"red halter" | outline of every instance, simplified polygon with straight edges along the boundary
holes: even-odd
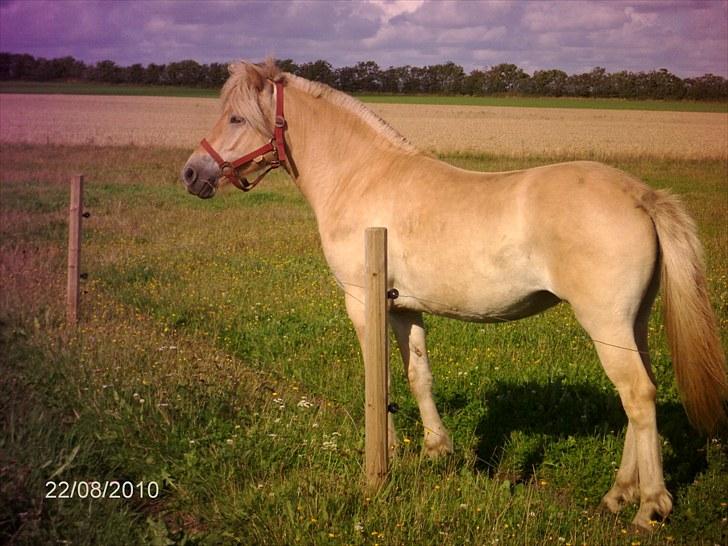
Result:
[[[245,192],[250,191],[272,170],[279,167],[282,162],[288,161],[285,149],[285,133],[286,121],[284,117],[283,100],[283,91],[284,87],[282,82],[278,81],[275,83],[276,93],[276,106],[274,136],[268,143],[249,153],[231,162],[225,161],[206,139],[202,140],[200,144],[220,167],[222,177],[226,178],[236,187]],[[244,177],[238,175],[236,170],[254,161],[258,163],[263,161],[265,153],[273,152],[276,158],[269,162],[267,169],[262,173],[251,183]]]

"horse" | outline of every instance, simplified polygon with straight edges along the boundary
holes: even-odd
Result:
[[[628,420],[623,452],[616,480],[601,502],[613,512],[639,499],[634,525],[648,529],[654,516],[665,518],[672,510],[672,498],[665,486],[656,420],[656,386],[648,351],[648,318],[660,284],[663,288],[665,322],[678,387],[689,421],[699,430],[712,434],[725,425],[728,382],[715,316],[708,298],[701,243],[694,223],[677,196],[663,190],[655,190],[624,172],[598,162],[574,161],[516,171],[484,173],[459,169],[421,152],[359,101],[328,86],[280,71],[271,60],[258,64],[243,62],[230,65],[230,75],[221,92],[222,115],[187,161],[180,174],[189,193],[208,199],[227,181],[248,192],[272,169],[280,166],[287,171],[314,211],[325,259],[344,292],[346,310],[361,344],[364,330],[364,230],[372,225],[388,228],[388,287],[396,287],[403,296],[393,300],[388,316],[424,426],[424,451],[433,457],[453,451],[452,440],[436,409],[422,317],[424,312],[473,322],[511,321],[535,314],[566,301],[592,340],[604,370],[616,388]],[[397,441],[390,413],[388,439],[393,446]],[[262,171],[252,183],[244,177]]]

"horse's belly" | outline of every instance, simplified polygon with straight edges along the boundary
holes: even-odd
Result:
[[[500,306],[495,306],[492,301],[488,309],[483,309],[469,313],[460,314],[440,313],[444,316],[477,322],[493,323],[516,320],[537,314],[559,303],[561,300],[556,296],[550,292],[543,290],[530,293],[519,299],[515,299],[509,302],[505,302]]]
[[[392,304],[396,307],[426,312],[458,319],[479,322],[499,322],[519,319],[536,314],[558,303],[560,299],[548,290],[531,268],[512,271],[508,274],[493,276],[472,276],[456,268],[442,274],[431,276],[426,280],[416,273],[411,280],[407,275],[393,279],[395,288],[399,290],[399,298]]]
[[[457,307],[434,301],[405,295],[400,300],[393,303],[393,310],[403,309],[423,312],[471,322],[494,323],[516,320],[537,314],[559,303],[561,300],[553,294],[547,291],[541,291],[533,293],[522,299],[503,306],[496,306],[491,303],[485,308],[477,309],[471,306]]]

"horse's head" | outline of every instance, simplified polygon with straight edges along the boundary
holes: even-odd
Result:
[[[189,192],[201,198],[209,198],[213,196],[221,181],[225,179],[244,191],[250,190],[263,176],[251,183],[244,176],[262,169],[271,170],[286,160],[284,139],[285,121],[283,117],[283,83],[279,81],[281,72],[271,63],[256,65],[242,62],[230,66],[230,76],[222,90],[222,113],[209,134],[192,154],[181,171],[181,177]]]

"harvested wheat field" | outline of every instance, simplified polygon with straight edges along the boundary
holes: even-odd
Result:
[[[652,156],[663,158],[728,159],[728,113],[709,113],[496,107],[437,105],[373,104],[369,106],[421,149],[436,152],[471,152],[515,156],[530,155],[588,157],[598,158]],[[194,147],[218,116],[218,100],[201,98],[0,94],[0,142],[117,145],[160,145],[174,147]]]

